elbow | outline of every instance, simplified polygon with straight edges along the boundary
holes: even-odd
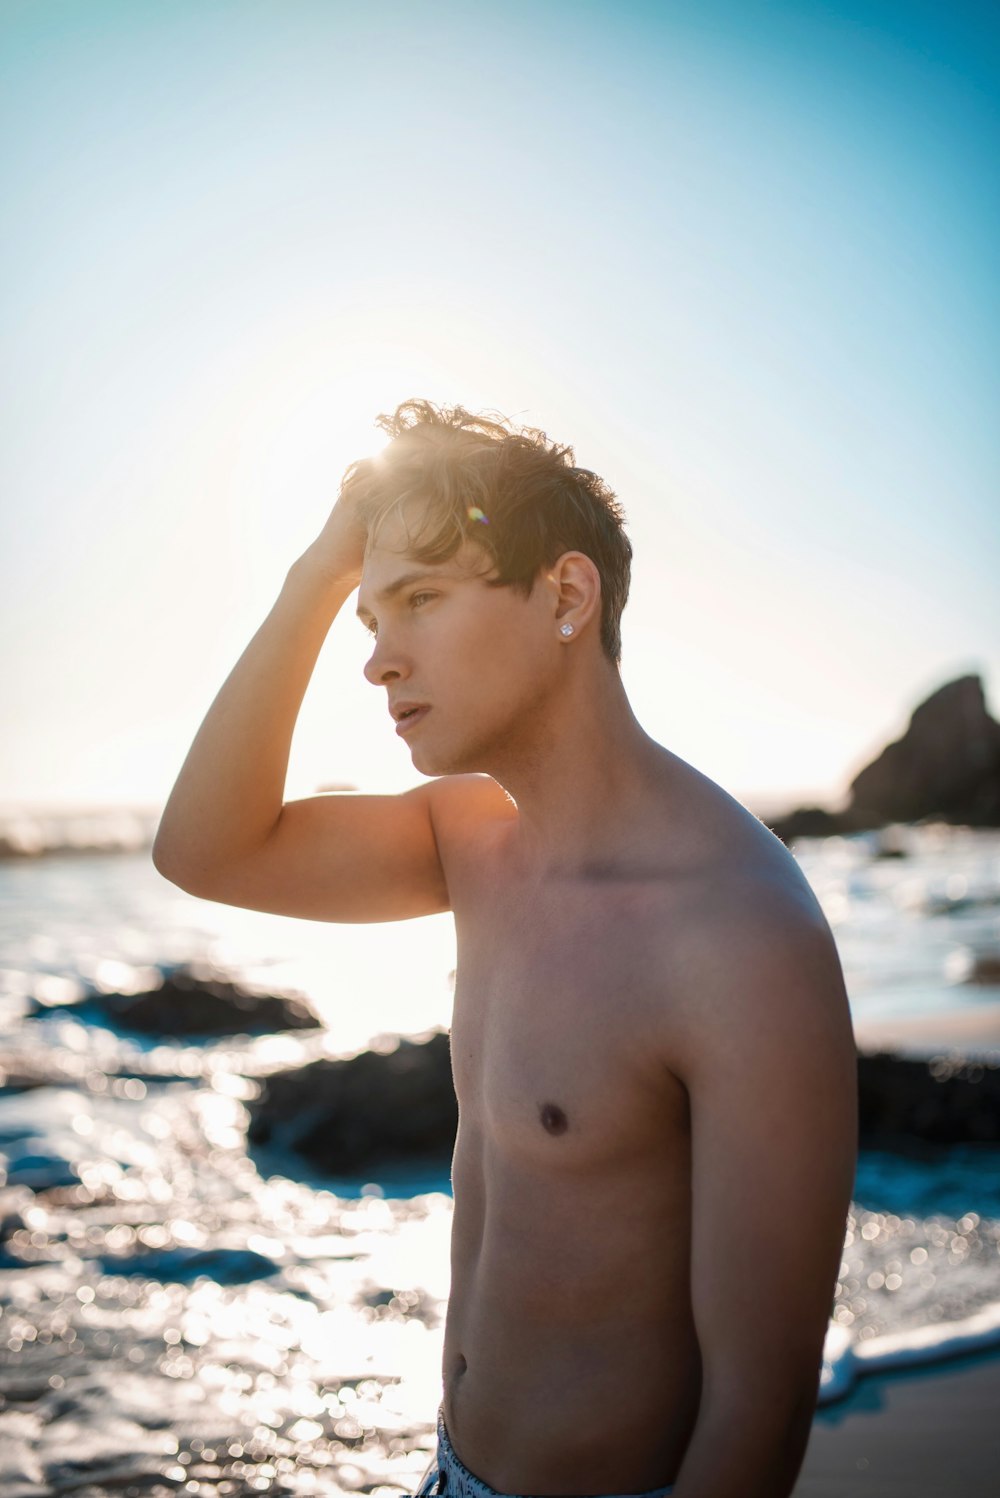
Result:
[[[152,863],[157,872],[167,881],[188,892],[184,878],[176,868],[171,859],[154,845],[151,856]]]
[[[173,882],[177,882],[172,878],[170,856],[158,832],[151,849],[151,860],[155,869],[165,878]]]
[[[233,876],[237,871],[236,864],[208,863],[196,850],[172,848],[157,835],[151,850],[151,861],[160,875],[185,893],[196,898],[218,903],[240,904],[238,896],[234,897],[235,890]]]
[[[186,859],[158,833],[152,845],[151,858],[154,867],[162,877],[187,893],[198,896],[202,893],[197,876],[190,859]]]

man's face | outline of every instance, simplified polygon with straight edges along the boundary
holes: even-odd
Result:
[[[544,706],[558,650],[545,588],[537,583],[529,598],[513,588],[489,586],[488,578],[495,575],[487,552],[468,541],[448,563],[423,564],[406,551],[407,531],[400,517],[391,517],[381,526],[364,563],[357,612],[375,636],[375,649],[364,670],[368,680],[387,689],[388,705],[418,771],[432,775],[494,770],[513,754]]]

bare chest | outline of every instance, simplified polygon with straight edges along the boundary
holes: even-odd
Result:
[[[528,892],[493,888],[490,899],[476,898],[457,914],[459,954],[451,1039],[454,1076],[464,1131],[474,1130],[492,1150],[520,1165],[562,1173],[620,1172],[624,1163],[634,1168],[649,1152],[662,1162],[665,1139],[687,1133],[687,1097],[663,1056],[663,1014],[670,997],[654,979],[645,956],[647,912],[643,899],[618,893],[603,902],[591,892]]]

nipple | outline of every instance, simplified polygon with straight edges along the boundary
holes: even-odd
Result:
[[[568,1127],[568,1118],[562,1109],[553,1103],[546,1103],[540,1106],[540,1116],[543,1127],[551,1134],[556,1135],[564,1133]]]

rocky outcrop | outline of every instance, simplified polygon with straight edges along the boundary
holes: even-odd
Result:
[[[390,1052],[367,1051],[347,1060],[321,1060],[267,1078],[261,1096],[250,1104],[250,1144],[290,1149],[317,1168],[332,1175],[349,1176],[385,1164],[414,1161],[448,1163],[454,1146],[458,1114],[452,1079],[449,1036],[437,1032],[425,1042],[404,1039]]]
[[[979,826],[1000,826],[1000,725],[987,714],[981,678],[971,675],[949,682],[915,709],[904,737],[889,746],[851,782],[849,812],[869,825],[912,821],[932,817]]]
[[[972,826],[1000,826],[1000,725],[987,713],[982,681],[974,674],[947,683],[917,707],[902,738],[890,744],[851,781],[849,804],[839,813],[815,807],[800,808],[773,824],[773,829],[785,842],[800,836],[819,836],[879,828],[891,823],[936,820]]]
[[[860,830],[846,825],[845,814],[832,812],[821,807],[807,806],[796,810],[768,823],[772,831],[787,844],[800,836],[814,838],[836,835],[852,830]]]
[[[323,1060],[267,1078],[262,1096],[250,1104],[250,1144],[294,1152],[313,1168],[336,1177],[366,1174],[381,1166],[417,1161],[447,1165],[452,1156],[458,1120],[447,1033],[438,1033],[424,1043],[405,1039],[389,1054],[367,1051],[349,1060]],[[915,1060],[882,1053],[858,1056],[860,1145],[908,1153],[961,1143],[1000,1146],[1000,1061],[970,1061],[958,1057]]]
[[[31,1000],[30,1015],[35,1016],[65,1008],[82,1019],[104,1024],[122,1032],[173,1039],[204,1039],[235,1035],[249,1035],[319,1027],[319,1021],[303,1001],[295,997],[253,993],[226,979],[201,977],[182,967],[164,976],[162,984],[148,991],[132,994],[93,992],[73,1003],[51,1004],[36,998]]]
[[[1000,1145],[1000,1062],[941,1056],[928,1060],[916,1060],[881,1052],[858,1056],[860,1146],[907,1152],[918,1145],[945,1146],[957,1144]]]

